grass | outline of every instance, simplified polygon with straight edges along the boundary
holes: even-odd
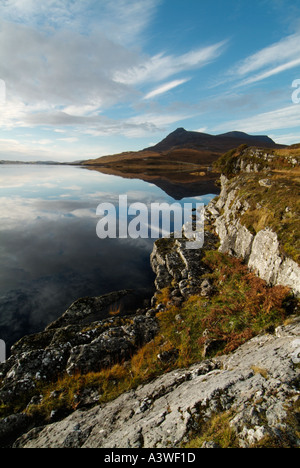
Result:
[[[240,217],[240,221],[253,235],[263,229],[268,228],[277,233],[282,256],[286,256],[299,263],[300,259],[300,170],[299,166],[300,158],[300,148],[290,148],[275,150],[265,150],[271,156],[270,160],[264,160],[263,154],[253,155],[250,150],[244,147],[240,147],[225,154],[216,162],[216,167],[230,179],[230,183],[237,191],[237,198],[242,202],[246,202],[249,207],[245,213]],[[239,160],[251,163],[256,163],[261,172],[239,172]],[[270,180],[270,187],[261,186],[260,181],[266,178]]]
[[[204,442],[208,442],[216,444],[220,448],[238,448],[238,443],[235,431],[230,425],[230,420],[232,419],[233,415],[231,411],[215,415],[206,422],[201,426],[201,430],[190,438],[189,442],[184,445],[184,448],[189,449],[194,449],[201,448]]]
[[[282,254],[291,258],[296,262],[300,263],[300,224],[299,220],[300,212],[300,188],[298,176],[287,176],[283,173],[273,173],[269,178],[272,184],[269,188],[260,186],[259,181],[260,177],[256,174],[244,175],[240,182],[243,182],[238,194],[239,199],[248,203],[249,209],[240,217],[240,222],[248,228],[252,232],[256,233],[263,229],[268,227],[277,234]]]
[[[176,368],[186,367],[205,358],[232,352],[248,340],[262,332],[271,332],[288,318],[287,304],[292,300],[288,289],[280,286],[270,287],[262,280],[258,278],[238,259],[223,254],[217,251],[207,251],[203,260],[212,271],[207,277],[213,285],[215,292],[209,299],[196,295],[192,296],[179,307],[175,307],[170,300],[171,288],[165,288],[160,295],[159,300],[166,308],[157,315],[160,327],[158,335],[150,342],[141,348],[126,362],[119,363],[110,368],[84,375],[78,374],[72,376],[64,375],[55,382],[44,385],[38,384],[35,393],[43,396],[42,401],[22,408],[28,413],[47,421],[54,410],[58,418],[73,411],[84,403],[86,395],[94,393],[97,397],[96,405],[113,400],[123,393]],[[169,360],[161,360],[158,356],[165,352],[175,351],[174,358]],[[214,344],[205,356],[203,352],[208,339]],[[2,408],[2,416],[7,412],[8,408]]]
[[[78,408],[86,405],[85,398],[87,394],[93,394],[96,400],[90,404],[102,404],[113,400],[128,390],[136,388],[141,384],[154,378],[166,371],[170,370],[168,365],[164,364],[157,359],[158,350],[162,351],[169,349],[169,345],[165,343],[161,336],[157,336],[154,340],[142,347],[128,362],[116,364],[112,368],[103,369],[98,372],[91,372],[83,375],[79,373],[71,376],[67,374],[63,375],[55,382],[48,384],[37,385],[36,394],[43,396],[42,401],[28,406],[25,411],[28,415],[47,422],[53,417],[53,412],[55,412],[55,418],[60,419]]]
[[[223,353],[230,353],[242,344],[259,333],[271,331],[277,326],[284,321],[287,316],[285,305],[289,296],[289,289],[281,286],[269,287],[266,282],[258,278],[238,259],[228,256],[216,251],[207,251],[203,261],[214,271],[209,275],[209,279],[213,284],[216,292],[209,300],[198,295],[190,297],[184,304],[180,310],[175,307],[167,307],[166,311],[159,314],[162,332],[179,352],[177,365],[186,366],[203,358],[203,350],[208,339],[216,344],[213,349],[212,355],[219,355]],[[180,321],[176,321],[176,317],[180,314]]]

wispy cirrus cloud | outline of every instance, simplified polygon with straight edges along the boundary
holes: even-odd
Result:
[[[138,64],[123,71],[117,71],[114,76],[114,80],[118,83],[130,85],[136,85],[144,83],[161,81],[179,73],[203,67],[220,56],[228,41],[222,41],[207,47],[204,47],[193,50],[181,55],[168,55],[161,53],[151,57],[147,57]]]
[[[268,70],[244,80],[241,84],[244,85],[254,83],[261,81],[270,77],[299,66],[300,66],[300,58],[293,60]]]
[[[163,84],[157,88],[145,95],[143,99],[146,100],[153,98],[157,96],[165,93],[189,81],[190,79],[188,78],[186,79],[176,80]]]
[[[213,129],[216,131],[222,130],[229,131],[233,129],[247,132],[248,133],[260,133],[263,131],[269,131],[282,129],[295,128],[300,126],[300,117],[299,106],[295,105],[279,108],[269,112],[260,113],[247,118],[229,121]]]
[[[240,79],[239,85],[245,85],[258,82],[278,74],[296,67],[300,65],[300,32],[286,37],[279,41],[269,46],[262,49],[254,54],[249,56],[239,63],[229,72],[229,76]]]

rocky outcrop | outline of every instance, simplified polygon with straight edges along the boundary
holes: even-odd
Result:
[[[77,373],[85,374],[112,366],[116,363],[126,361],[143,345],[152,340],[158,332],[157,318],[145,315],[146,309],[135,309],[133,313],[132,307],[137,298],[131,291],[120,291],[97,298],[84,298],[75,302],[62,317],[48,326],[43,332],[24,337],[12,347],[9,359],[0,366],[1,385],[0,392],[0,401],[6,405],[12,405],[21,399],[23,407],[30,403],[31,396],[41,384],[54,382],[63,374],[73,375]],[[19,431],[23,432],[26,421],[29,427],[36,422],[24,416],[11,415],[8,420],[0,421],[0,444],[6,444],[10,439],[11,426],[15,436]],[[122,310],[121,304],[127,304],[127,308]],[[106,318],[94,321],[97,316]],[[123,315],[127,309],[128,315]]]
[[[207,267],[202,261],[205,250],[211,250],[216,249],[218,240],[215,234],[206,231],[204,237],[204,244],[202,249],[192,249],[186,248],[188,243],[194,242],[183,239],[161,239],[155,243],[150,259],[152,268],[156,276],[155,284],[158,291],[169,286],[172,289],[171,296],[185,298],[205,290],[207,294],[209,289],[206,274],[210,272]],[[154,294],[154,303],[156,296]]]
[[[200,433],[203,426],[215,413],[230,412],[229,423],[235,434],[238,446],[245,448],[250,447],[267,437],[282,440],[294,447],[298,446],[297,430],[298,420],[291,424],[299,396],[297,385],[299,381],[298,355],[300,348],[300,323],[298,318],[288,325],[278,328],[274,335],[265,335],[256,337],[242,346],[232,355],[202,362],[187,369],[176,370],[160,377],[152,382],[124,394],[115,400],[102,406],[97,406],[87,411],[76,411],[65,419],[47,426],[34,429],[20,438],[14,445],[19,448],[146,448],[177,447],[189,440],[191,433]],[[208,441],[204,446],[211,446],[212,441]]]
[[[249,208],[248,203],[241,200],[238,194],[239,190],[236,188],[236,184],[229,180],[223,175],[221,178],[222,190],[220,196],[209,204],[206,210],[207,216],[214,225],[220,240],[220,251],[243,259],[253,271],[270,285],[282,285],[291,288],[296,295],[300,295],[300,267],[295,261],[283,255],[280,251],[280,246],[276,232],[268,228],[263,229],[255,234],[249,231],[240,221],[242,216],[246,213]]]

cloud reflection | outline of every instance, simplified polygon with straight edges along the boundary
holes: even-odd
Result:
[[[99,203],[108,202],[117,205],[119,201],[119,195],[127,195],[128,203],[141,202],[146,204],[168,202],[173,204],[174,200],[155,185],[139,180],[126,179],[72,167],[46,166],[6,166],[0,170],[0,337],[10,345],[25,334],[35,333],[57,318],[79,297],[96,296],[116,290],[125,289],[140,289],[152,292],[154,279],[149,260],[153,245],[153,239],[110,239],[100,240],[95,233],[99,217],[95,214]]]
[[[149,264],[149,258],[152,248],[152,240],[112,239],[100,240],[96,234],[97,217],[96,210],[99,203],[106,201],[117,204],[120,193],[127,193],[130,201],[141,201],[145,203],[165,198],[163,192],[156,187],[140,181],[131,181],[72,168],[36,168],[24,167],[6,167],[0,175],[0,336],[10,345],[25,334],[32,333],[40,330],[63,313],[77,297],[100,295],[114,290],[135,288],[139,289],[152,290],[154,277]],[[68,198],[60,198],[68,194]]]

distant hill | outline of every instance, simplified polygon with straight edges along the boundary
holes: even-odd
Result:
[[[282,145],[277,145],[270,137],[263,135],[249,135],[243,132],[234,131],[219,135],[213,135],[192,131],[188,131],[183,128],[178,128],[159,143],[151,147],[135,152],[127,152],[98,158],[93,160],[83,161],[82,165],[123,166],[127,165],[130,166],[137,165],[141,168],[149,165],[173,163],[209,164],[213,162],[221,155],[230,150],[245,144],[249,146],[255,146],[267,148],[282,148]]]
[[[7,165],[63,165],[68,163],[63,163],[52,161],[16,161],[4,160],[0,160],[0,164]]]
[[[237,147],[243,144],[248,144],[252,146],[261,146],[271,148],[280,147],[272,139],[267,136],[263,136],[249,135],[245,133],[236,131],[214,136],[209,134],[192,131],[187,131],[183,128],[178,128],[159,143],[151,148],[147,148],[145,152],[150,150],[160,152],[174,148],[183,147],[216,152],[224,152]]]

